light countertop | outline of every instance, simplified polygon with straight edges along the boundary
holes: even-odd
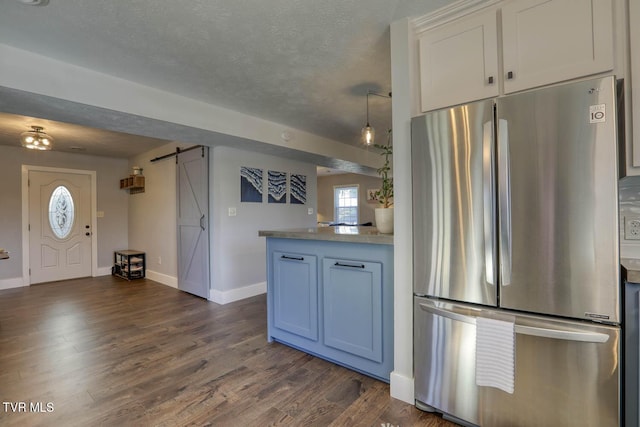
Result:
[[[621,258],[621,263],[622,267],[626,270],[626,280],[629,282],[640,283],[640,259],[626,258]]]
[[[266,237],[297,239],[334,241],[358,243],[385,244],[393,245],[393,234],[381,234],[375,227],[359,226],[330,226],[326,227],[301,228],[274,230],[259,230],[259,236]]]

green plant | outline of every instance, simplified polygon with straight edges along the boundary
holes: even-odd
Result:
[[[375,196],[384,209],[393,206],[393,178],[389,176],[391,169],[391,157],[393,153],[393,148],[391,142],[391,129],[389,129],[387,141],[386,145],[374,144],[374,147],[381,150],[381,154],[384,158],[383,166],[377,169],[378,174],[382,180],[382,185],[380,189],[376,191]]]

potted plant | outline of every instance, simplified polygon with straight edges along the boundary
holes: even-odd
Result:
[[[389,129],[387,141],[386,145],[374,144],[374,147],[378,148],[384,158],[384,164],[376,171],[383,181],[380,189],[376,191],[375,196],[381,206],[375,209],[375,220],[378,231],[386,234],[393,233],[393,179],[390,175],[391,169],[391,157],[393,153],[393,148],[391,144],[391,129]]]

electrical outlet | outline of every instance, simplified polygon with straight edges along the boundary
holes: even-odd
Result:
[[[314,211],[314,209],[312,208],[308,208],[308,215],[313,215]]]
[[[625,217],[624,226],[624,240],[640,240],[640,217],[634,216]]]

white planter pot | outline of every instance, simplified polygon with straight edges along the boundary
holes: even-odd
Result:
[[[393,207],[389,208],[375,208],[375,218],[376,226],[379,232],[385,234],[389,234],[393,233],[394,229],[394,222]]]

